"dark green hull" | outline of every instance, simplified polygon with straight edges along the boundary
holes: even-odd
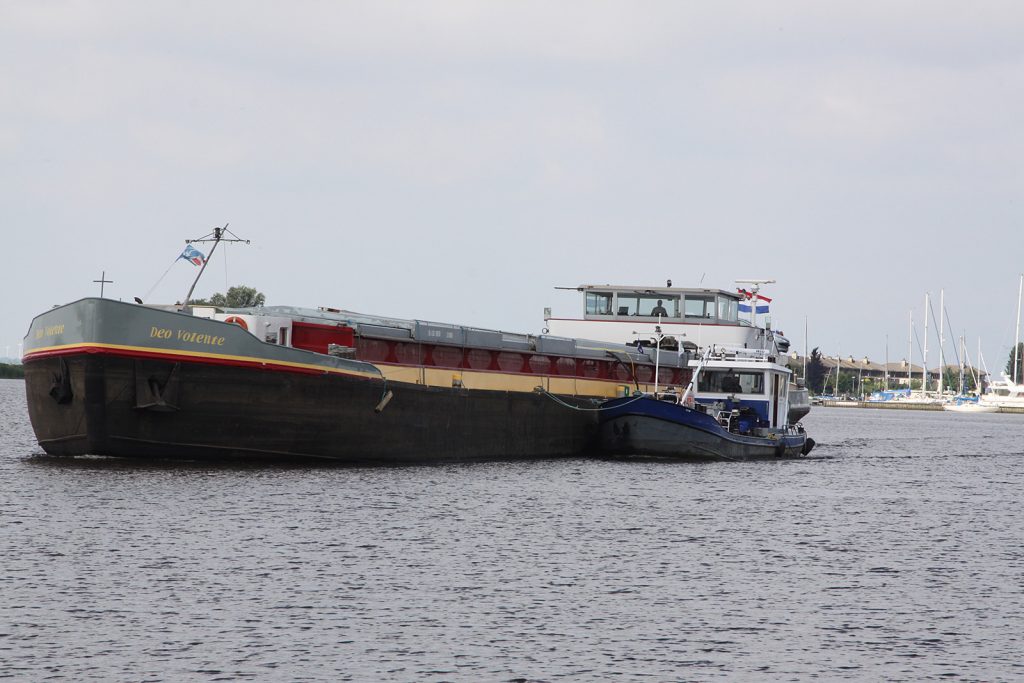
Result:
[[[541,394],[443,389],[327,374],[294,374],[197,363],[142,360],[94,353],[34,360],[26,364],[26,384],[30,417],[40,445],[49,454],[203,459],[208,458],[324,458],[356,463],[407,463],[477,459],[573,456],[587,452],[597,431],[594,413],[569,410]]]
[[[34,320],[25,342],[26,389],[30,418],[39,443],[50,454],[190,458],[313,458],[365,463],[406,463],[494,458],[574,456],[587,452],[596,436],[596,413],[569,409],[539,392],[482,390],[387,381],[375,364],[264,343],[235,325],[103,299],[85,299],[44,313]],[[590,399],[561,397],[564,401],[592,407]]]

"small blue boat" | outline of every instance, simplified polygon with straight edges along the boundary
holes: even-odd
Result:
[[[686,460],[756,460],[801,457],[809,453],[815,444],[800,424],[788,425],[788,391],[790,370],[765,351],[709,347],[699,361],[689,361],[696,366],[690,385],[682,395],[671,393],[636,394],[606,401],[600,407],[600,448],[608,454],[670,458]]]

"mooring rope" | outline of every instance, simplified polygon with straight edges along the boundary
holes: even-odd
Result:
[[[562,406],[578,411],[589,412],[598,412],[623,407],[646,397],[646,395],[641,395],[633,397],[630,401],[615,406],[591,408],[585,408],[569,404],[547,391],[540,387],[536,387],[534,391],[546,396]]]

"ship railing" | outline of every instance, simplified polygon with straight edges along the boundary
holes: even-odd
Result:
[[[736,360],[770,362],[771,356],[768,350],[716,345],[709,348],[707,354],[707,360],[726,361]]]

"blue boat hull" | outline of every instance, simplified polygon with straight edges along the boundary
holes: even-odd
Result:
[[[606,453],[618,455],[632,455],[690,460],[759,460],[802,457],[813,444],[803,432],[774,435],[770,437],[749,436],[733,433],[724,428],[712,417],[698,410],[646,397],[638,398],[613,399],[602,405],[600,428],[600,447]]]

